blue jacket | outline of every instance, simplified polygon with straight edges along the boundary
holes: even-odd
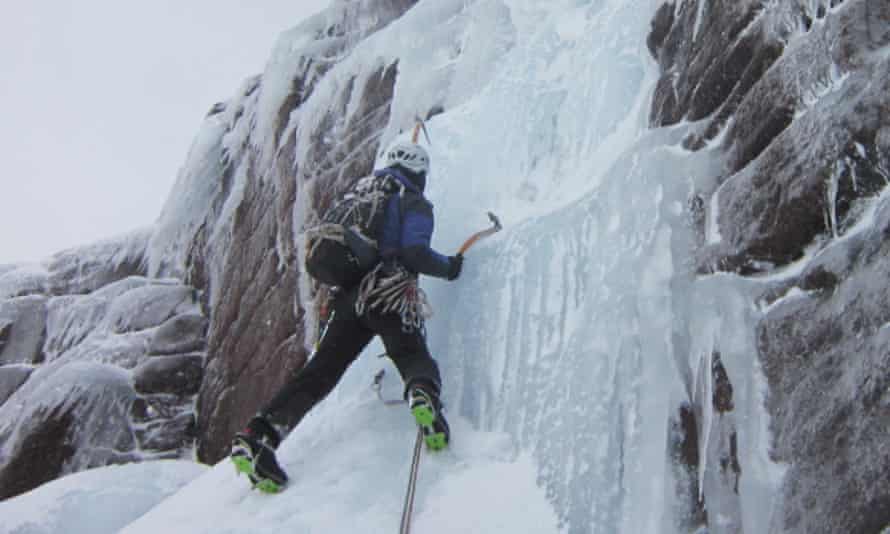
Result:
[[[433,250],[430,245],[434,227],[433,206],[423,195],[424,182],[417,184],[396,168],[390,167],[375,172],[375,176],[388,174],[400,182],[406,188],[402,196],[394,195],[388,200],[381,235],[378,241],[381,254],[384,260],[398,259],[400,263],[413,272],[447,279],[450,268],[450,258]]]

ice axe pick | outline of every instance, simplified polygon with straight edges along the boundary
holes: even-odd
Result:
[[[497,216],[490,212],[488,212],[488,216],[494,225],[492,227],[478,232],[469,237],[459,249],[458,254],[462,255],[479,240],[489,236],[501,230],[502,226]]]

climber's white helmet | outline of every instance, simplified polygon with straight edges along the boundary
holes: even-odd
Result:
[[[386,153],[385,159],[387,167],[398,164],[415,173],[428,173],[429,169],[429,156],[426,150],[420,145],[406,142],[398,142],[391,146]]]

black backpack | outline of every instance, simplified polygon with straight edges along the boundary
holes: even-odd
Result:
[[[307,241],[306,270],[313,278],[327,285],[349,288],[357,284],[381,260],[377,242],[382,233],[386,207],[393,194],[402,195],[405,187],[389,174],[380,174],[366,177],[358,181],[355,186],[340,197],[324,214],[319,225],[306,231]]]

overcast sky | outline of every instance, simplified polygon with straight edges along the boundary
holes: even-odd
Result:
[[[214,103],[229,98],[245,78],[261,71],[278,34],[330,4],[332,0],[157,0],[134,2],[115,0],[29,0],[6,5],[0,24],[0,263],[43,260],[55,252],[152,224],[159,214],[202,118]]]

